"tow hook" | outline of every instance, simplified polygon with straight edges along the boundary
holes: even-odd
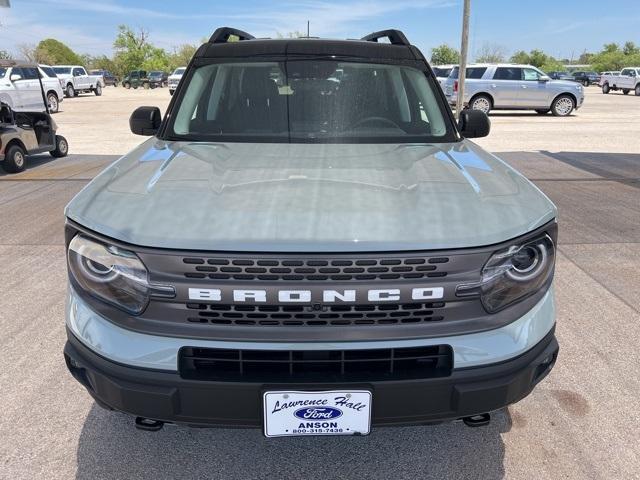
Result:
[[[482,413],[484,414],[472,415],[474,416],[465,417],[462,419],[465,425],[469,427],[480,427],[488,425],[490,423],[491,419],[490,413]]]
[[[143,417],[136,417],[135,421],[135,425],[137,429],[147,431],[158,431],[162,429],[164,425],[164,422]]]

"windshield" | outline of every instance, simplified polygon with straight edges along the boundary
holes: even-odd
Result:
[[[455,139],[453,129],[445,119],[444,105],[437,100],[434,80],[427,77],[423,71],[408,66],[375,64],[321,60],[290,60],[285,62],[224,63],[201,66],[195,71],[181,97],[168,129],[170,137],[187,140],[263,142],[405,143],[410,142],[451,141]]]
[[[57,74],[71,74],[71,68],[69,67],[53,67],[54,72]]]
[[[177,68],[173,73],[173,75],[183,75],[186,69],[187,68]]]
[[[164,74],[161,72],[157,71],[155,72],[150,72],[149,75],[151,77],[160,77]]]

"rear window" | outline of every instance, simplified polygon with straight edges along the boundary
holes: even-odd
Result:
[[[434,80],[418,69],[406,66],[318,60],[290,60],[283,62],[221,63],[202,66],[195,71],[181,97],[169,129],[169,136],[179,139],[254,142],[280,142],[391,143],[422,142],[454,136],[443,112],[444,107],[437,98]]]
[[[71,68],[63,67],[53,67],[54,72],[57,74],[70,74],[71,72]]]
[[[481,79],[485,73],[488,67],[468,67],[466,70],[466,79]],[[452,71],[450,77],[454,79],[458,79],[459,67],[455,67]]]
[[[453,69],[453,68],[432,67],[434,72],[437,77],[444,78],[448,77],[451,73]]]
[[[40,67],[47,77],[52,78],[57,78],[57,76],[53,68],[49,67]]]

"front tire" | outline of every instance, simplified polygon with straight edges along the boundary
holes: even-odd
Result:
[[[583,80],[583,86],[588,87],[590,84],[589,80]]]
[[[3,163],[4,170],[10,173],[17,173],[23,171],[26,167],[26,152],[21,146],[17,145],[12,145],[6,150],[5,155],[5,159]]]
[[[66,95],[68,98],[72,98],[76,96],[77,96],[74,86],[72,84],[68,84],[66,88]]]
[[[486,95],[476,95],[469,103],[469,108],[474,110],[478,110],[488,115],[492,107],[492,103],[491,98]]]
[[[94,92],[96,96],[101,96],[102,94],[102,87],[99,83],[94,90]]]
[[[68,155],[68,143],[65,137],[56,134],[55,140],[56,138],[56,148],[50,152],[50,155],[55,158],[60,158],[64,157]]]
[[[59,103],[57,95],[52,92],[47,95],[47,100],[49,105],[49,109],[50,113],[58,113],[59,109]]]
[[[611,89],[608,83],[605,83],[602,87],[602,93],[605,94],[609,94]]]
[[[564,117],[570,115],[574,111],[575,107],[575,100],[569,95],[564,94],[557,97],[553,102],[551,106],[551,111],[554,116]]]
[[[125,89],[129,89],[131,88],[131,84],[129,82],[125,82],[123,85]]]
[[[629,89],[623,89],[622,92],[624,95],[628,95],[630,91]]]

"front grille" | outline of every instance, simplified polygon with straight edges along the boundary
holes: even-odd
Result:
[[[283,382],[309,383],[332,382],[386,381],[404,379],[419,379],[445,377],[450,375],[453,367],[453,351],[449,345],[388,349],[346,350],[308,350],[300,351],[278,350],[246,350],[185,347],[179,351],[179,371],[182,378],[197,380],[220,381],[264,382],[272,383]]]
[[[403,257],[344,259],[288,259],[268,258],[270,259],[184,257],[182,261],[185,267],[184,274],[185,278],[200,279],[256,281],[340,281],[358,280],[363,281],[435,278],[447,276],[446,265],[449,261],[448,257]]]
[[[385,304],[295,306],[285,305],[262,306],[254,305],[187,303],[187,308],[193,312],[186,320],[193,323],[208,323],[224,325],[289,326],[338,326],[407,324],[429,322],[438,322],[443,320],[442,310],[447,306],[444,302],[435,302],[431,303]]]

